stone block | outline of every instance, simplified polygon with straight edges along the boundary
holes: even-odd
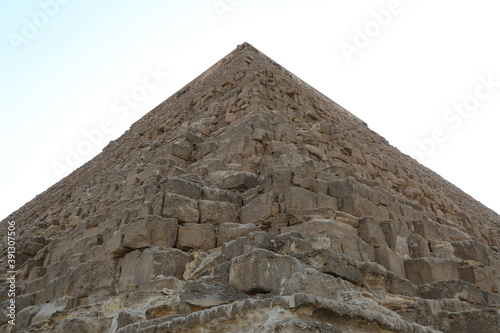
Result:
[[[355,228],[359,228],[359,224],[360,218],[354,216],[344,212],[340,211],[336,211],[335,214],[335,220],[339,222],[347,224]]]
[[[454,254],[454,248],[451,244],[450,242],[442,242],[436,241],[434,242],[430,242],[431,251],[433,256],[437,258],[457,259],[456,258]]]
[[[231,173],[223,177],[222,184],[222,188],[227,189],[232,189],[245,190],[256,187],[259,183],[257,176],[253,173],[249,172],[241,171],[237,172]]]
[[[285,192],[285,205],[287,210],[292,209],[313,209],[317,207],[317,194],[304,188],[298,187],[290,187],[289,191]]]
[[[327,207],[332,209],[333,210],[338,211],[338,205],[337,198],[332,197],[326,194],[321,193],[317,193],[317,207]]]
[[[304,188],[312,190],[315,177],[315,173],[311,171],[314,170],[314,165],[312,159],[302,164],[293,168],[293,185]]]
[[[298,232],[306,239],[318,234],[329,234],[338,236],[342,236],[347,234],[358,235],[358,230],[346,224],[338,222],[332,219],[314,219],[306,222],[288,227],[281,228],[281,233],[296,231]]]
[[[465,260],[473,260],[481,263],[486,265],[490,264],[489,256],[490,252],[489,248],[484,244],[474,240],[465,240],[461,241],[451,242],[451,244],[454,248],[454,253],[456,257]]]
[[[236,239],[245,236],[251,232],[258,231],[258,226],[251,224],[242,224],[236,223],[226,222],[219,225],[217,232],[217,247],[221,247],[225,243]]]
[[[408,237],[407,242],[410,255],[411,258],[429,257],[433,256],[432,255],[427,244],[427,241],[421,236],[417,234],[415,234]]]
[[[440,241],[444,240],[438,227],[438,224],[434,222],[430,221],[427,221],[421,220],[419,221],[413,221],[414,231],[415,234],[418,234],[428,241]]]
[[[162,215],[166,217],[176,218],[179,221],[187,223],[199,223],[199,217],[198,202],[195,200],[185,196],[173,193],[164,193],[164,201]]]
[[[289,225],[293,225],[314,219],[335,219],[337,212],[330,208],[326,207],[321,207],[313,209],[292,209],[286,210],[286,217],[288,221]],[[338,222],[346,222],[342,220]],[[347,223],[348,224],[352,226],[351,224]]]
[[[406,278],[405,269],[404,263],[402,258],[397,255],[395,251],[387,247],[381,247],[375,248],[375,252],[376,262],[384,266],[387,270],[392,272],[402,278]]]
[[[290,168],[284,167],[276,167],[271,170],[271,173],[273,189],[276,193],[283,193],[287,191],[292,185],[292,172]]]
[[[359,223],[358,233],[360,238],[367,243],[375,247],[389,247],[385,239],[385,235],[381,226],[380,227],[380,223],[372,218],[362,218]]]
[[[371,217],[379,221],[384,221],[390,219],[389,211],[387,207],[382,206],[378,206],[373,203],[367,199],[363,198],[357,194],[353,194],[346,197],[342,199],[342,211],[357,217]]]
[[[343,235],[341,239],[342,249],[342,253],[343,253],[358,261],[375,261],[375,250],[372,246],[365,242],[360,238],[356,236],[351,234]]]
[[[169,247],[173,247],[176,241],[178,224],[177,220],[173,218],[166,218],[159,216],[152,216],[139,217],[133,221],[133,222],[122,227],[123,236],[123,246],[132,249],[136,249],[155,246]]]
[[[216,245],[216,230],[214,225],[210,224],[188,224],[179,226],[178,230],[177,241],[174,247],[184,250],[194,249],[197,250],[206,250],[214,248]]]
[[[250,201],[250,202],[241,209],[241,222],[246,224],[247,223],[252,223],[265,222],[272,217],[273,207],[273,203],[277,201],[273,192],[267,192]]]
[[[155,247],[146,249],[142,252],[138,250],[128,253],[122,260],[122,268],[117,286],[118,292],[122,292],[134,290],[141,284],[154,279],[159,275],[168,276],[173,276],[179,279],[182,278],[187,263],[193,260],[193,256],[178,249],[167,249],[159,247]]]
[[[487,309],[483,309],[459,312],[449,314],[444,313],[442,314],[450,317],[446,320],[450,323],[447,326],[448,332],[463,332],[498,333],[499,331],[500,315],[496,309],[489,308]]]
[[[199,200],[200,223],[205,223],[220,224],[226,222],[239,222],[239,212],[238,208],[234,204],[227,202],[210,201],[206,200]]]
[[[390,248],[394,250],[396,249],[396,245],[398,233],[397,232],[395,223],[392,221],[381,221],[379,223],[384,233],[386,242]]]
[[[263,293],[268,293],[279,289],[282,281],[287,278],[293,273],[299,270],[303,265],[296,259],[292,257],[284,255],[280,255],[263,249],[255,249],[254,251],[238,257],[234,258],[230,264],[229,271],[229,282],[232,287],[239,291],[250,294]]]
[[[338,198],[343,198],[347,197],[352,194],[360,193],[361,191],[359,184],[355,178],[351,177],[341,179],[332,181],[328,183],[328,195]]]
[[[264,231],[255,231],[257,232],[252,232],[245,236],[232,241],[226,243],[222,245],[222,254],[231,259],[259,248],[265,249],[269,251],[276,251],[276,247],[272,243],[268,233]]]
[[[31,325],[41,325],[45,323],[49,323],[53,315],[60,311],[62,311],[74,308],[78,305],[78,301],[75,297],[67,296],[59,298],[43,305],[36,315],[31,319]]]
[[[473,262],[462,262],[459,267],[459,271],[460,277],[463,280],[476,285],[488,291],[496,293],[500,292],[500,279],[495,273],[494,269],[490,267],[486,266]]]
[[[423,284],[437,282],[447,280],[456,280],[460,279],[457,263],[453,260],[428,257],[424,258],[404,259],[404,265],[407,279],[418,285]]]
[[[343,253],[342,242],[343,237],[338,236],[330,234],[317,234],[307,239],[307,242],[311,245],[311,250],[324,249],[330,249],[335,251],[339,253]],[[297,233],[296,231],[292,233]]]
[[[161,187],[163,192],[171,193],[175,193],[195,200],[199,200],[201,196],[201,186],[193,182],[175,177],[169,177],[166,181]]]
[[[172,155],[176,156],[184,160],[189,160],[193,151],[194,148],[192,144],[186,139],[179,139],[177,140],[171,144],[171,151]]]
[[[364,277],[359,264],[354,260],[342,254],[330,249],[321,249],[317,250],[314,250],[310,252],[303,252],[294,254],[294,257],[298,259],[303,263],[323,273],[339,277],[357,285],[362,285],[364,282]]]

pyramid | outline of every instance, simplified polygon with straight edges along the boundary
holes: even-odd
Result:
[[[99,155],[0,222],[3,231],[15,220],[16,233],[15,299],[7,295],[14,282],[7,258],[7,238],[2,236],[1,332],[93,332],[119,333],[216,332],[500,332],[500,216],[447,181],[394,148],[365,123],[245,42],[134,124],[120,138],[110,143]]]

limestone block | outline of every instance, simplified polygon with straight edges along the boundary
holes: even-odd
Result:
[[[78,302],[76,298],[69,296],[66,296],[59,298],[48,303],[43,305],[36,315],[31,319],[31,325],[40,325],[44,323],[48,323],[51,319],[53,315],[60,311],[71,309],[77,306]]]
[[[246,224],[247,223],[252,223],[263,222],[269,219],[272,215],[272,211],[273,203],[277,201],[273,192],[268,192],[259,196],[251,201],[241,209],[241,222]]]
[[[359,184],[355,178],[351,177],[347,177],[342,179],[332,181],[328,183],[328,195],[338,198],[344,198],[352,194],[360,193],[361,191]]]
[[[500,292],[500,279],[495,273],[494,269],[490,267],[486,266],[486,267],[474,262],[464,262],[460,264],[459,269],[460,278],[463,280],[476,285],[488,291],[496,293]]]
[[[288,227],[281,228],[281,233],[284,233],[293,231],[297,231],[306,239],[318,234],[329,234],[338,236],[342,236],[347,234],[358,235],[358,230],[346,224],[338,222],[332,219],[313,219],[313,220],[298,224]]]
[[[372,218],[362,218],[359,222],[359,226],[358,230],[359,236],[362,240],[371,245],[375,247],[382,247],[380,246],[389,247],[385,239],[385,235],[381,226],[380,223]]]
[[[156,247],[147,249],[142,252],[138,250],[128,253],[122,260],[122,268],[117,287],[119,293],[136,289],[142,283],[155,279],[158,275],[171,276],[181,279],[185,269],[186,264],[193,260],[192,255],[177,249],[167,249],[159,247]]]
[[[312,242],[309,240],[305,241],[299,233],[291,233],[281,234],[276,236],[276,244],[278,249],[280,253],[285,254],[292,254],[298,252],[304,252],[312,250]],[[299,237],[291,236],[295,234]]]
[[[255,249],[254,251],[238,257],[232,260],[229,269],[229,282],[232,287],[239,291],[252,294],[257,293],[267,293],[280,289],[281,281],[300,269],[303,265],[296,259],[292,257],[284,255],[280,255],[263,249]]]
[[[165,183],[161,185],[162,192],[166,192],[179,194],[192,199],[196,200],[200,199],[201,193],[201,186],[193,182],[175,177],[169,177]]]
[[[306,240],[311,245],[311,250],[324,249],[330,249],[335,251],[339,253],[344,253],[342,246],[342,239],[348,235],[342,237],[330,234],[316,234]],[[300,234],[298,232],[293,232]]]
[[[360,238],[351,234],[347,234],[341,237],[342,245],[342,253],[348,255],[356,260],[363,261],[375,261],[375,250],[372,246],[365,242]]]
[[[470,332],[493,333],[497,333],[498,331],[500,319],[500,315],[497,310],[489,308],[490,309],[485,309],[466,311],[454,313],[450,316],[449,325],[449,332]]]
[[[387,247],[381,246],[383,247],[376,247],[375,252],[376,262],[384,266],[387,270],[392,272],[396,274],[402,278],[406,278],[405,269],[404,263],[402,258],[397,255],[395,251]]]
[[[310,252],[303,252],[293,255],[303,263],[310,266],[315,269],[327,274],[340,277],[352,283],[360,285],[364,283],[364,277],[359,264],[354,260],[342,254],[330,249],[321,249],[317,250],[314,250]]]
[[[184,250],[194,249],[197,250],[206,250],[214,248],[216,245],[216,230],[214,225],[210,224],[188,224],[179,226],[178,230],[177,241],[174,247]]]
[[[339,222],[347,224],[355,228],[359,228],[359,224],[360,218],[354,216],[344,212],[340,211],[336,211],[335,214],[335,220]]]
[[[439,242],[435,241],[430,243],[431,250],[434,257],[439,258],[456,259],[454,252],[455,250],[451,243],[449,242]]]
[[[74,332],[85,333],[104,332],[108,331],[111,324],[112,318],[94,317],[73,317],[71,318],[66,318],[56,321],[56,322],[51,331],[55,333],[63,333]]]
[[[337,214],[333,209],[326,207],[321,207],[313,209],[292,209],[286,210],[286,217],[288,221],[289,225],[293,225],[314,219],[334,219]],[[342,220],[338,222],[346,222]],[[346,223],[348,224],[352,226],[352,224]]]
[[[431,221],[427,221],[422,220],[418,221],[414,221],[412,222],[414,227],[414,233],[418,234],[428,241],[440,241],[444,240],[439,230],[438,225],[437,223]]]
[[[423,284],[448,280],[456,280],[460,279],[457,263],[452,260],[428,257],[423,258],[405,259],[404,264],[407,279],[418,285]]]
[[[259,248],[265,249],[269,251],[276,251],[276,247],[272,243],[268,233],[263,231],[256,231],[248,234],[248,235],[226,243],[222,247],[222,254],[231,259]]]
[[[233,198],[232,193],[226,190],[224,190],[216,188],[207,187],[203,187],[202,190],[201,194],[201,198],[202,200],[206,200],[224,202],[233,202]]]
[[[205,223],[220,224],[226,222],[239,222],[239,212],[238,208],[234,204],[226,202],[222,202],[203,200],[199,201],[200,222]]]
[[[280,291],[280,295],[284,296],[287,295],[293,295],[299,293],[309,294],[336,300],[342,297],[344,293],[357,290],[353,285],[342,279],[322,273],[312,268],[304,268],[296,272],[291,274],[290,277],[283,281]]]
[[[124,236],[122,245],[127,248],[136,249],[155,246],[169,247],[173,247],[176,241],[178,224],[177,220],[173,218],[166,218],[159,216],[152,216],[140,217],[133,221],[133,222],[122,227],[122,231]]]
[[[226,222],[219,225],[217,232],[217,247],[221,247],[225,243],[236,239],[245,236],[251,232],[258,231],[258,226],[251,224],[243,224],[228,222]]]
[[[304,188],[312,190],[315,177],[314,171],[314,165],[312,159],[302,164],[293,168],[293,185]]]
[[[417,234],[412,234],[414,235],[409,236],[407,240],[409,250],[411,259],[412,258],[429,257],[433,256],[432,255],[427,244],[427,241],[421,236]]]
[[[488,265],[490,264],[489,257],[490,251],[488,247],[482,243],[474,240],[464,240],[462,241],[451,242],[451,244],[454,248],[454,252],[455,256],[464,260],[472,260]]]
[[[199,223],[199,217],[198,202],[195,200],[185,196],[173,193],[164,193],[164,201],[162,215],[166,217],[176,218],[179,221],[189,223]]]
[[[321,193],[317,193],[317,206],[320,207],[327,207],[332,209],[333,210],[338,211],[338,204],[337,199],[326,194]]]
[[[385,239],[389,247],[394,250],[396,249],[397,236],[398,236],[395,223],[392,221],[382,221],[379,223],[382,229],[385,236]]]
[[[259,183],[257,176],[254,173],[242,171],[238,172],[231,173],[223,177],[222,188],[227,189],[237,189],[244,190],[256,187]]]
[[[186,139],[179,139],[177,140],[171,144],[171,151],[172,155],[182,158],[184,160],[188,160],[191,156],[191,154],[194,148],[192,144]]]
[[[469,302],[470,303],[485,306],[489,305],[484,291],[477,286],[474,285],[462,280],[455,280],[453,281],[444,281],[428,284],[420,285],[418,289],[418,295],[423,298],[430,299],[457,299]]]
[[[389,211],[386,206],[378,206],[373,203],[367,199],[365,199],[360,196],[356,194],[352,194],[342,199],[342,211],[348,213],[357,217],[371,217],[379,221],[390,220]]]
[[[317,207],[317,194],[304,188],[298,187],[291,187],[285,194],[285,201],[286,209],[313,209]]]
[[[201,282],[197,280],[186,283],[180,296],[180,301],[195,307],[208,308],[241,300],[247,297],[245,294],[238,292],[228,285],[221,283],[213,283]]]
[[[288,167],[276,167],[271,170],[272,183],[273,187],[273,188],[276,193],[283,193],[289,189],[292,185],[292,172],[290,168]]]
[[[452,226],[445,225],[441,224],[440,229],[443,235],[447,241],[458,241],[467,240],[471,238],[468,234]]]

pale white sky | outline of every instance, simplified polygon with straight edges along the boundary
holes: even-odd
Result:
[[[243,42],[247,41],[283,66],[366,122],[374,130],[403,152],[411,155],[489,207],[499,212],[497,164],[497,145],[500,140],[499,120],[500,94],[500,46],[498,42],[500,2],[493,0],[443,0],[438,2],[427,0],[310,0],[169,0],[132,1],[128,0],[88,1],[68,0],[14,1],[0,0],[0,157],[0,219],[6,216],[59,180],[64,171],[68,172],[99,153],[109,141],[118,137],[134,122]]]

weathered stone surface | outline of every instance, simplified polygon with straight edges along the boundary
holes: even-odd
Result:
[[[404,262],[402,258],[397,255],[394,251],[387,247],[382,246],[375,248],[375,253],[376,261],[383,266],[388,270],[393,272],[402,278],[406,278]]]
[[[360,238],[369,244],[375,247],[388,247],[383,230],[378,221],[371,218],[362,218],[359,223],[358,233]]]
[[[437,224],[434,222],[420,220],[422,221],[413,221],[414,231],[417,235],[418,234],[428,241],[439,241],[444,240],[442,235],[439,229]]]
[[[259,196],[250,202],[241,209],[241,222],[246,224],[247,223],[262,223],[267,221],[272,215],[272,211],[273,203],[276,201],[274,193],[268,192]]]
[[[182,278],[185,267],[188,262],[192,260],[192,256],[178,249],[167,249],[159,247],[155,247],[144,250],[143,252],[138,250],[130,252],[123,259],[122,269],[118,283],[118,290],[123,292],[137,288],[140,284],[153,279],[159,275],[170,276],[174,276],[178,278]]]
[[[243,171],[241,172],[237,172],[229,174],[223,177],[222,188],[229,189],[239,189],[244,190],[256,187],[259,183],[257,176],[253,173]]]
[[[407,240],[409,250],[411,258],[429,257],[433,256],[432,255],[425,239],[421,236],[417,234],[416,234],[409,236]]]
[[[318,195],[315,193],[306,189],[299,187],[291,187],[285,194],[285,201],[286,209],[313,209],[317,207],[317,199]]]
[[[170,247],[174,246],[177,236],[178,223],[176,219],[170,218],[165,218],[158,216],[145,216],[137,219],[122,228],[123,236],[124,234],[122,246],[132,249],[136,249],[155,246]]]
[[[465,240],[461,241],[457,241],[450,244],[454,247],[454,253],[456,257],[466,260],[473,260],[489,266],[489,250],[487,246],[479,242],[472,240]]]
[[[197,201],[185,196],[173,193],[164,193],[164,201],[162,215],[166,217],[176,218],[179,221],[189,223],[195,223],[199,222],[199,216],[198,203]]]
[[[404,265],[407,278],[416,285],[436,282],[447,280],[456,280],[460,279],[457,263],[454,261],[446,259],[430,258],[417,258],[404,260]]]
[[[216,245],[216,230],[214,225],[210,224],[187,224],[178,227],[178,234],[177,238],[176,247],[182,250],[194,249],[199,250],[206,250],[214,248]]]
[[[329,234],[333,235],[342,236],[347,234],[358,235],[358,231],[354,228],[346,224],[337,222],[338,221],[327,219],[316,219],[304,223],[282,228],[281,233],[296,231],[300,233],[304,238],[309,238],[315,235],[320,234]]]
[[[220,224],[226,222],[239,222],[239,210],[234,204],[226,202],[209,201],[205,200],[199,200],[200,222],[205,223]]]
[[[262,249],[255,249],[254,251],[236,258],[230,263],[229,281],[230,285],[239,291],[247,293],[266,293],[271,292],[279,288],[283,279],[285,279],[302,266],[300,262],[294,258],[289,256],[281,255]]]
[[[222,249],[222,253],[226,256],[231,259],[236,257],[253,251],[260,248],[265,249],[269,251],[277,251],[269,236],[267,232],[260,231],[256,231],[252,232],[245,236],[229,242],[223,244]]]
[[[226,222],[219,225],[217,232],[217,247],[221,247],[225,243],[236,239],[245,236],[251,232],[258,231],[258,226],[251,224],[242,224]]]

